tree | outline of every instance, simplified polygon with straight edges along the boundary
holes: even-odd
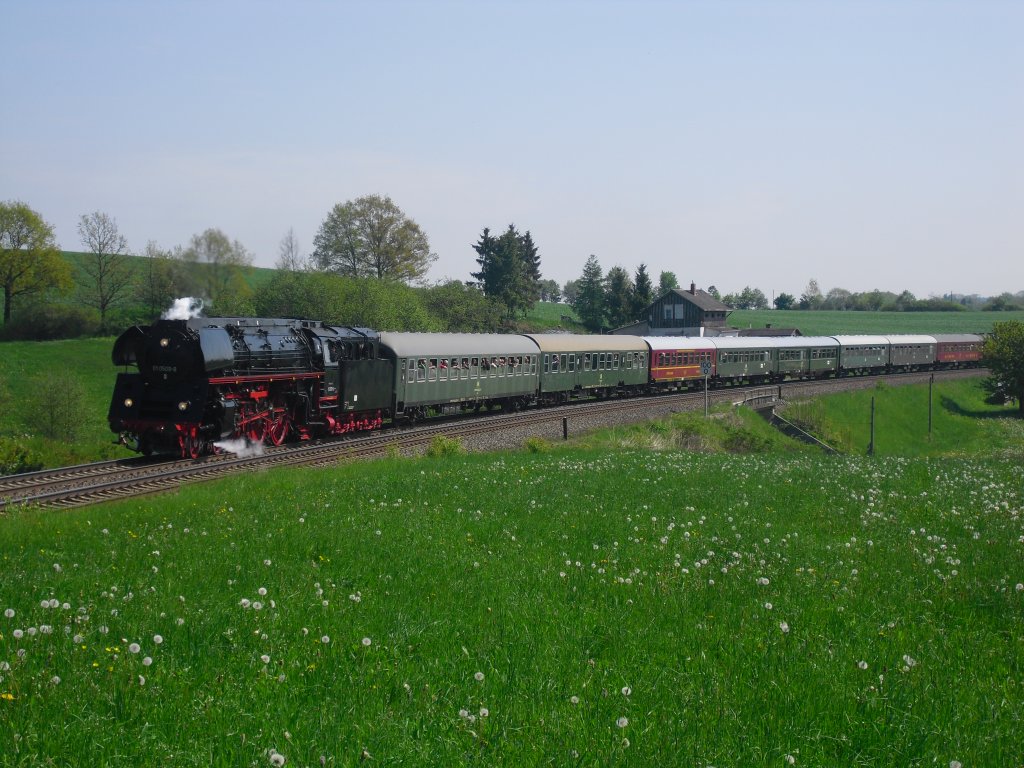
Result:
[[[25,203],[12,201],[0,204],[0,284],[3,288],[4,307],[3,312],[4,325],[10,321],[14,298],[43,293],[51,289],[66,293],[72,286],[71,268],[61,256],[56,245],[52,227]]]
[[[605,298],[604,302],[606,316],[611,327],[621,327],[633,319],[634,293],[634,286],[628,272],[620,266],[615,266],[609,270],[605,278]]]
[[[792,295],[784,292],[778,295],[774,300],[774,305],[777,310],[787,310],[792,308],[796,302],[796,298]]]
[[[835,310],[853,310],[856,306],[856,302],[854,296],[850,291],[838,287],[834,287],[828,291],[827,295],[823,298],[818,306],[822,309]]]
[[[637,269],[634,278],[633,286],[632,309],[631,313],[634,319],[639,318],[642,313],[654,300],[652,283],[645,264],[641,263]]]
[[[485,295],[497,299],[506,309],[506,317],[511,318],[532,308],[541,295],[540,284],[539,258],[536,247],[529,232],[521,235],[511,223],[507,230],[497,238],[491,235],[488,228],[484,229],[478,241],[473,247],[478,255],[476,260],[480,268],[478,272],[471,273]]]
[[[582,324],[589,330],[593,332],[599,332],[604,325],[605,309],[605,297],[602,270],[596,256],[590,255],[584,267],[583,272],[576,286],[577,293],[572,305],[576,311]]]
[[[231,241],[221,230],[211,228],[191,238],[189,246],[181,254],[185,261],[204,265],[204,276],[203,290],[205,297],[215,305],[218,313],[231,314],[246,314],[250,312],[252,292],[245,280],[245,271],[252,263],[251,257],[239,240]]]
[[[100,311],[100,332],[107,331],[106,323],[108,311],[126,299],[135,280],[126,238],[119,232],[116,220],[104,213],[97,211],[80,217],[78,228],[79,235],[88,255],[84,260],[81,267],[88,279],[88,284],[80,286],[83,303]]]
[[[424,306],[438,322],[440,331],[452,333],[490,333],[500,331],[503,308],[496,299],[485,296],[479,288],[453,279],[430,287],[418,289],[422,294]]]
[[[418,224],[410,218],[387,196],[367,195],[345,203],[335,205],[323,223],[314,239],[313,261],[322,270],[335,272],[344,276],[395,280],[408,283],[422,281],[426,275],[430,265],[438,257],[430,251],[429,240]]]
[[[578,281],[570,279],[565,282],[562,291],[562,295],[566,303],[574,307],[579,290]]]
[[[994,322],[990,335],[986,339],[983,349],[984,362],[991,372],[991,376],[986,380],[985,385],[990,392],[1000,392],[1017,401],[1019,415],[1024,419],[1024,323],[1017,321]]]
[[[670,271],[661,271],[659,279],[659,296],[663,295],[670,290],[679,288],[678,280],[675,274]]]
[[[557,303],[561,301],[562,295],[562,289],[555,280],[550,279],[546,280],[541,280],[539,284],[540,292],[540,301],[553,302]]]
[[[155,317],[168,308],[177,295],[175,281],[177,266],[180,262],[169,252],[160,249],[155,241],[148,241],[144,253],[146,260],[139,282],[139,297],[147,309],[150,316]]]
[[[307,261],[303,256],[293,228],[289,228],[279,245],[279,255],[274,267],[278,270],[292,272],[303,271],[307,266]]]
[[[708,287],[706,292],[715,299],[719,301],[723,301],[721,295],[715,284]]]
[[[807,285],[801,297],[798,305],[801,310],[813,310],[820,309],[823,301],[822,294],[818,283],[815,279],[811,279]]]

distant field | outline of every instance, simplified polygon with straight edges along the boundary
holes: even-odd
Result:
[[[710,456],[677,451],[558,451],[550,453],[384,461],[329,470],[280,470],[184,489],[180,493],[69,512],[26,512],[0,519],[0,727],[3,765],[205,766],[270,765],[279,753],[288,765],[679,766],[1016,766],[1021,760],[1020,724],[1024,715],[1024,574],[1020,567],[1024,526],[1019,461]]]
[[[777,328],[797,328],[805,335],[903,333],[987,333],[995,322],[1011,320],[1024,321],[1024,312],[882,312],[767,310],[737,310],[728,315],[728,325],[740,328],[762,328],[769,324]]]
[[[560,327],[575,331],[578,321],[575,310],[567,304],[547,302],[538,302],[526,316],[526,321],[544,328],[556,328]],[[565,317],[572,318],[569,322],[562,319]]]

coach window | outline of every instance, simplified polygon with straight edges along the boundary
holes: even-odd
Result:
[[[568,369],[566,367],[567,365],[567,355],[561,353],[559,363],[561,371],[564,372]]]
[[[438,364],[438,360],[435,358],[430,358],[428,365],[428,375],[427,377],[428,381],[437,381]]]
[[[407,370],[406,381],[409,383],[416,381],[416,361],[412,358],[407,359]]]
[[[445,358],[440,360],[439,367],[439,380],[448,380],[449,376],[449,369],[450,363],[449,359]]]
[[[568,372],[572,373],[576,371],[576,355],[572,352],[568,357]]]

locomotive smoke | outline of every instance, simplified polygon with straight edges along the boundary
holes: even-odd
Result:
[[[170,308],[161,315],[161,319],[168,320],[186,320],[196,318],[201,316],[204,304],[202,299],[191,297],[183,297],[175,300]]]
[[[223,451],[234,454],[240,458],[248,458],[264,455],[264,445],[260,442],[252,442],[245,438],[237,438],[239,439],[219,441],[214,443],[215,447]]]

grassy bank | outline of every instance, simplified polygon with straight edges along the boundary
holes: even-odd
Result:
[[[106,418],[118,369],[111,364],[112,338],[87,339],[41,342],[7,342],[0,345],[0,439],[17,442],[28,447],[34,457],[47,466],[58,466],[126,455],[125,450],[113,444],[115,436],[109,431]],[[55,423],[46,417],[60,414]],[[45,436],[48,429],[53,436]]]
[[[779,413],[839,450],[847,453],[864,454],[871,441],[871,404],[874,399],[874,452],[880,456],[938,456],[959,457],[993,453],[1014,456],[1024,461],[1024,423],[1018,418],[1016,406],[994,406],[986,403],[980,377],[964,380],[935,382],[931,394],[931,429],[929,433],[929,385],[896,386],[880,383],[873,388],[796,401],[785,406]]]
[[[288,765],[620,765],[811,766],[1014,765],[1021,761],[1019,731],[1024,709],[1024,505],[1018,461],[719,456],[663,451],[580,451],[377,462],[323,471],[276,471],[183,490],[173,495],[63,513],[23,513],[0,520],[0,765],[267,765],[279,753]]]

